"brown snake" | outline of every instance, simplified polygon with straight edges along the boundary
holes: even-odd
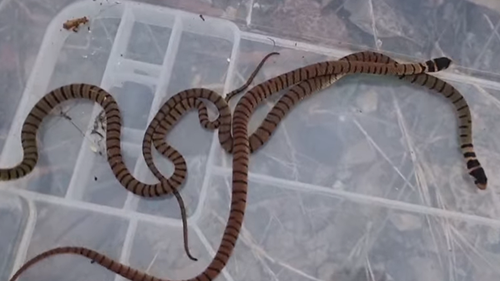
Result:
[[[424,86],[439,93],[450,101],[455,107],[458,120],[459,138],[460,146],[469,174],[474,177],[476,186],[483,191],[487,186],[487,179],[483,169],[476,157],[472,142],[472,117],[466,101],[460,93],[453,86],[434,76],[424,74],[399,76],[399,79],[404,80]],[[341,78],[342,74],[317,77],[309,82],[313,84],[306,90],[298,84],[294,86],[280,98],[254,133],[249,136],[250,153],[254,152],[266,143],[278,125],[295,104],[307,97],[329,86]],[[155,148],[166,156],[166,151],[173,148],[164,141],[171,128],[171,124],[176,122],[179,117],[179,113],[188,110],[187,106],[179,104],[188,96],[195,99],[194,104],[188,107],[198,109],[200,123],[204,128],[217,129],[220,125],[219,117],[213,121],[209,121],[205,104],[193,93],[180,92],[179,94],[172,97],[160,110],[154,118],[159,125],[153,126],[153,121],[148,128],[144,140],[153,141]],[[365,51],[351,54],[340,59],[340,61],[357,61],[381,63],[398,63],[389,57],[380,53]],[[148,154],[143,150],[146,163],[151,170],[157,170],[149,150]],[[242,87],[228,94],[225,98],[226,102],[242,91]],[[221,143],[226,152],[231,153],[232,147]],[[175,117],[167,114],[175,107]],[[272,53],[266,56],[263,60],[267,59]],[[262,64],[254,71],[253,76]],[[217,108],[220,113],[222,108]],[[251,83],[247,82],[244,87]],[[169,122],[165,121],[168,117]]]
[[[182,155],[171,146],[167,149],[161,150],[166,157],[173,161],[172,159],[176,159],[179,164],[175,165],[176,169],[174,173],[177,186],[173,187],[172,191],[179,205],[183,227],[183,242],[185,251],[189,258],[195,261],[198,261],[190,253],[188,245],[188,233],[186,209],[182,198],[177,189],[184,181],[187,174],[187,167],[186,162]],[[142,152],[146,163],[155,177],[161,181],[166,179],[154,164],[151,149],[152,139],[153,133],[158,126],[160,121],[164,119],[167,114],[172,109],[170,101],[177,100],[178,95],[187,91],[183,91],[166,101],[159,110],[148,126],[143,139]],[[245,90],[251,83],[265,62],[269,57],[279,53],[273,52],[268,54],[263,58],[247,80],[245,84],[227,94],[229,98]],[[215,130],[219,125],[218,120],[209,123],[208,116],[204,120],[200,119],[200,122],[205,128]],[[177,168],[181,166],[181,170]]]
[[[220,116],[215,121],[209,121],[206,105],[200,100],[209,98],[188,89],[175,95],[162,106],[148,127],[143,142],[143,153],[147,165],[153,173],[162,176],[153,162],[150,146],[152,141],[158,151],[168,158],[170,153],[176,153],[175,149],[169,145],[165,140],[168,133],[184,112],[194,108],[198,108],[199,121],[203,128],[214,130],[220,127]],[[425,86],[436,91],[448,99],[455,107],[458,118],[459,138],[462,152],[470,175],[474,177],[476,186],[483,191],[487,186],[487,180],[484,170],[475,155],[472,142],[472,126],[470,110],[464,98],[453,86],[438,78],[427,74],[402,76],[398,78]],[[298,84],[294,86],[282,96],[257,129],[249,138],[249,145],[250,153],[254,152],[266,143],[280,122],[296,103],[318,91],[331,85],[343,75],[331,75],[317,77],[310,80],[310,88],[306,90]],[[385,55],[374,52],[357,52],[342,58],[339,60],[390,63],[397,62]],[[251,82],[264,62],[269,56],[278,53],[270,53],[263,59],[243,86],[226,95],[225,99],[226,103],[233,97],[244,90]],[[229,153],[233,152],[229,133],[229,139],[225,142],[219,137],[220,144]],[[213,100],[220,115],[224,110],[224,105],[217,107],[217,99]],[[184,230],[184,246],[187,252],[187,230]],[[180,205],[181,209],[181,214],[185,214],[184,205]]]
[[[302,67],[270,79],[252,88],[239,100],[232,120],[228,105],[220,96],[213,91],[201,88],[186,90],[184,99],[177,102],[176,108],[181,108],[180,112],[170,111],[169,116],[177,119],[192,105],[197,104],[191,95],[210,100],[220,109],[219,141],[233,153],[232,198],[229,218],[217,253],[207,268],[201,273],[190,280],[212,280],[217,277],[227,263],[236,243],[243,220],[246,203],[248,168],[250,145],[247,133],[247,126],[251,115],[256,106],[263,100],[274,93],[298,83],[297,88],[304,92],[312,89],[315,82],[317,89],[321,88],[321,77],[343,74],[364,73],[401,76],[440,71],[449,67],[451,60],[443,57],[421,63],[407,64],[362,62],[356,61],[327,61]],[[132,176],[123,161],[120,146],[121,118],[119,109],[114,99],[109,93],[97,86],[85,84],[72,84],[55,89],[42,98],[34,107],[25,120],[22,131],[23,160],[15,167],[0,170],[0,179],[7,180],[23,177],[34,168],[37,159],[36,132],[43,119],[57,104],[70,99],[83,98],[95,101],[104,108],[106,116],[106,142],[108,153],[108,161],[115,176],[124,187],[135,194],[147,197],[159,196],[171,193],[178,185],[176,173],[186,170],[185,165],[178,170],[179,157],[172,157],[172,153],[162,151],[176,166],[174,173],[171,177],[156,184],[145,184],[138,181]],[[12,281],[33,264],[49,256],[66,253],[78,254],[87,258],[130,280],[139,281],[162,280],[117,262],[95,251],[80,247],[59,247],[37,255],[22,266],[12,277]],[[156,135],[162,135],[161,131],[153,135],[153,142],[159,144]],[[164,120],[170,121],[168,115]],[[156,128],[162,129],[160,125]]]

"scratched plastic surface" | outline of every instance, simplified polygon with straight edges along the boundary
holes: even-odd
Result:
[[[475,149],[490,179],[487,191],[478,191],[467,173],[459,150],[454,108],[446,99],[422,87],[413,86],[390,77],[363,75],[348,76],[304,101],[290,112],[267,144],[250,158],[250,179],[245,222],[233,256],[218,280],[339,280],[343,281],[388,280],[498,280],[500,276],[500,212],[498,194],[500,178],[496,172],[500,166],[499,85],[497,81],[461,73],[455,68],[438,75],[459,89],[469,103],[473,116]],[[231,186],[231,157],[221,149],[216,134],[201,128],[194,110],[186,115],[167,137],[168,142],[183,154],[188,164],[188,177],[181,191],[189,216],[189,240],[191,252],[200,260],[196,262],[187,259],[182,246],[182,228],[178,206],[174,199],[146,200],[130,194],[116,181],[103,154],[105,147],[98,115],[100,108],[89,101],[70,101],[57,108],[44,122],[39,135],[40,159],[36,169],[26,178],[0,184],[0,280],[5,280],[28,259],[51,247],[75,245],[92,248],[135,268],[162,278],[177,279],[193,277],[206,268],[219,244],[229,209]],[[12,165],[21,159],[20,130],[25,117],[36,101],[53,88],[73,82],[94,83],[110,91],[118,101],[123,117],[122,147],[127,166],[138,179],[150,183],[156,182],[144,163],[140,149],[144,130],[161,104],[179,91],[194,87],[204,87],[225,93],[241,85],[265,54],[273,50],[282,53],[269,60],[256,78],[254,84],[298,67],[328,59],[337,59],[351,52],[347,49],[319,47],[313,44],[243,31],[230,21],[178,10],[131,2],[85,1],[67,6],[56,15],[47,29],[29,79],[15,108],[2,107],[2,167]],[[101,267],[77,256],[56,256],[45,260],[24,273],[20,280],[117,280],[121,278]],[[92,20],[75,34],[60,27],[65,20],[86,15]],[[273,97],[259,108],[252,119],[251,131],[255,130],[277,99]],[[156,162],[167,177],[171,174],[173,165],[155,153]],[[254,25],[272,27],[258,11],[252,18]],[[393,41],[386,49],[393,52],[396,45]],[[475,68],[460,60],[458,65]]]

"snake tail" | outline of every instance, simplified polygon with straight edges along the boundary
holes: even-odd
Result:
[[[249,154],[248,122],[253,111],[257,105],[273,93],[289,87],[302,81],[312,79],[321,76],[360,73],[365,73],[398,76],[440,71],[448,67],[452,60],[445,58],[428,60],[423,63],[401,64],[368,63],[364,62],[338,61],[326,61],[293,70],[272,78],[255,86],[245,93],[238,102],[232,121],[229,114],[220,114],[221,124],[219,131],[220,142],[229,143],[233,156],[232,191],[229,215],[221,241],[215,255],[207,268],[189,281],[210,281],[216,278],[225,267],[236,245],[242,225],[246,207],[248,180]],[[55,97],[60,101],[78,97],[82,97],[96,101],[104,108],[106,114],[107,130],[106,135],[108,154],[108,161],[117,179],[130,191],[137,195],[150,196],[158,196],[170,192],[180,184],[178,174],[174,173],[166,182],[162,180],[159,184],[151,185],[141,183],[134,179],[123,163],[120,148],[120,133],[121,119],[118,107],[112,96],[99,87],[82,84],[75,84],[57,89],[45,96],[40,102],[46,103]],[[123,265],[95,251],[80,247],[61,247],[44,252],[31,259],[18,270],[10,280],[13,281],[25,270],[31,265],[49,256],[66,253],[80,255],[88,258],[116,273],[132,281],[150,281],[163,280]],[[182,162],[182,176],[186,173],[185,161],[181,161],[182,157],[177,151],[170,151],[168,159],[176,166]],[[226,101],[218,95],[205,92],[210,97],[229,111]],[[25,123],[32,134],[38,128],[39,122],[32,126],[28,124],[33,121],[30,114]],[[42,108],[48,112],[57,101]],[[183,107],[190,106],[189,102],[179,105],[181,112]],[[44,116],[42,112],[37,112],[37,118],[41,120]],[[198,89],[191,92],[201,94],[202,89]],[[177,109],[171,113],[182,115]],[[38,110],[36,105],[34,110]]]

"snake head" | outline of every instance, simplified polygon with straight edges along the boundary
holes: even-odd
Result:
[[[485,174],[484,169],[481,167],[479,167],[469,172],[469,174],[475,178],[475,183],[477,187],[481,190],[485,190],[487,187],[487,178]]]
[[[447,69],[451,64],[452,62],[450,58],[446,57],[438,57],[440,58],[436,58],[429,60],[425,62],[427,69],[428,72],[439,72],[439,71]]]
[[[452,64],[452,60],[450,58],[446,57],[438,57],[440,58],[436,58],[433,60],[435,64],[436,68],[438,71],[446,69]]]

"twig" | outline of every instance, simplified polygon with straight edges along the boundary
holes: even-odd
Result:
[[[273,44],[273,49],[272,49],[274,52],[276,45],[276,44],[275,40],[269,37],[266,38],[270,40],[271,40]]]

